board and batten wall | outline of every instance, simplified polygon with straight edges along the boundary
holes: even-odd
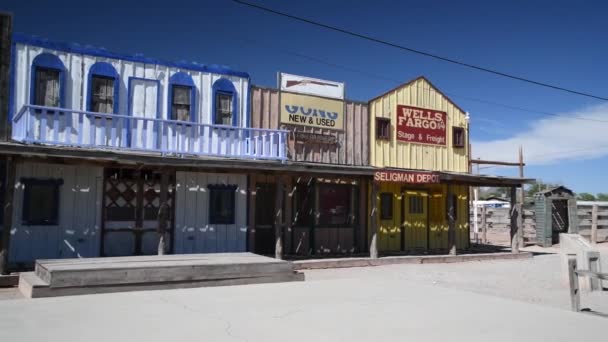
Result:
[[[176,175],[175,231],[174,236],[174,254],[197,253],[238,252],[245,252],[247,244],[247,175],[220,173],[185,172],[179,170]],[[209,224],[209,185],[236,185],[235,208],[235,223],[231,225],[217,224]]]
[[[30,97],[32,63],[37,56],[43,53],[49,53],[58,57],[64,65],[66,72],[65,106],[70,109],[86,110],[90,91],[89,76],[90,69],[96,62],[106,62],[112,65],[118,74],[120,79],[119,92],[119,113],[114,114],[129,115],[128,87],[130,77],[143,78],[158,81],[159,85],[157,103],[159,107],[159,119],[168,119],[169,77],[178,72],[188,73],[192,78],[196,87],[195,116],[198,123],[212,124],[212,86],[219,78],[225,78],[232,82],[237,93],[238,127],[247,127],[247,110],[249,82],[248,78],[174,67],[159,64],[139,62],[129,60],[117,59],[53,49],[22,43],[15,43],[15,71],[14,90],[12,94],[14,104],[12,110],[11,117],[15,115],[24,104],[31,104]]]
[[[439,171],[468,172],[469,151],[468,142],[468,124],[465,113],[454,104],[425,78],[420,77],[380,96],[370,101],[370,110],[371,114],[370,127],[371,136],[370,143],[370,158],[372,166]],[[442,111],[447,112],[447,124],[446,129],[447,141],[445,146],[430,145],[397,141],[397,105],[405,105]],[[390,118],[390,140],[376,140],[376,118]],[[465,148],[453,148],[452,143],[452,126],[465,128]]]
[[[345,100],[345,118],[344,127],[342,131],[291,125],[284,125],[280,123],[280,91],[276,89],[264,88],[251,86],[251,127],[256,128],[279,129],[285,129],[291,132],[288,143],[288,155],[291,161],[345,165],[362,166],[369,166],[369,116],[367,104]],[[293,134],[298,131],[335,136],[337,141],[336,145],[303,143],[296,142]]]
[[[10,263],[20,263],[29,264],[38,259],[94,257],[99,256],[101,217],[101,211],[103,168],[85,165],[73,165],[21,162],[16,167],[13,219],[9,259]],[[24,178],[63,180],[63,184],[59,186],[59,218],[58,225],[48,226],[22,225],[22,217],[25,185],[20,181]]]

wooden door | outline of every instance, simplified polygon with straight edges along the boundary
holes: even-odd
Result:
[[[129,99],[129,106],[131,116],[139,118],[152,119],[156,119],[158,116],[159,106],[158,108],[159,94],[159,82],[154,80],[134,78],[130,80]],[[131,120],[128,126],[129,127],[128,134],[131,147],[141,149],[156,149],[157,145],[155,132],[160,129],[159,125],[154,120]]]
[[[160,204],[160,173],[148,170],[120,169],[108,169],[105,171],[104,186],[102,256],[118,256],[156,254],[158,242],[158,215]],[[173,217],[173,191],[174,177],[170,177],[167,202],[170,221],[167,226],[169,232],[167,238],[167,252],[169,251]]]
[[[551,222],[552,228],[552,243],[555,244],[559,243],[559,233],[567,233],[569,229],[568,204],[568,200],[551,200],[551,214],[552,218]]]
[[[401,224],[403,240],[402,241],[404,249],[427,249],[428,245],[428,192],[423,190],[406,190],[403,192],[402,225]]]
[[[275,251],[275,229],[274,224],[275,216],[275,211],[276,183],[257,183],[256,187],[255,206],[255,247],[254,251],[256,254],[269,255],[274,255]]]

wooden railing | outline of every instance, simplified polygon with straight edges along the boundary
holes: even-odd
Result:
[[[286,143],[288,131],[282,130],[245,128],[221,125],[213,125],[182,121],[99,113],[61,108],[31,105],[24,105],[13,119],[13,140],[21,142],[80,147],[87,148],[159,152],[165,154],[177,154],[257,159],[286,160]]]
[[[597,286],[591,286],[592,290],[596,289],[600,291],[604,290],[602,285],[602,281],[608,281],[608,273],[601,273],[589,270],[577,270],[577,262],[576,258],[570,258],[568,261],[568,272],[571,306],[572,311],[579,312],[587,312],[602,316],[608,317],[608,314],[596,312],[589,309],[581,309],[580,294],[579,277],[586,277],[596,282]]]

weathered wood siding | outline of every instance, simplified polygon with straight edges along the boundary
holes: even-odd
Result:
[[[246,252],[247,220],[247,176],[238,174],[190,172],[176,172],[175,234],[174,241],[174,253],[204,253],[227,252]],[[209,224],[209,192],[208,185],[236,185],[235,208],[235,223],[231,225]]]
[[[86,110],[90,92],[89,77],[90,68],[97,62],[106,62],[111,64],[119,75],[120,82],[119,93],[119,114],[129,115],[129,77],[135,77],[159,81],[158,94],[157,98],[156,91],[147,93],[146,103],[158,103],[158,115],[152,112],[153,116],[162,119],[170,119],[169,112],[169,78],[177,72],[184,72],[191,76],[196,87],[195,116],[198,123],[212,124],[212,85],[221,77],[231,81],[237,93],[237,127],[247,127],[247,114],[249,80],[247,78],[186,69],[167,66],[161,64],[137,62],[128,60],[116,59],[52,49],[27,44],[15,43],[15,77],[14,84],[15,88],[12,94],[14,103],[12,117],[26,104],[31,103],[30,96],[30,91],[32,79],[32,63],[37,56],[43,53],[49,53],[58,57],[61,61],[66,70],[65,107],[71,109]]]
[[[252,104],[251,109],[251,127],[255,128],[286,129],[292,132],[300,131],[335,136],[337,141],[336,145],[320,144],[304,144],[295,141],[294,134],[290,134],[288,146],[289,159],[293,161],[310,162],[333,164],[362,166],[369,165],[369,116],[367,104],[345,100],[345,126],[343,131],[288,125],[281,125],[280,116],[279,90],[252,86],[251,91]]]
[[[370,101],[371,118],[370,123],[370,158],[372,166],[441,171],[468,172],[468,160],[469,156],[468,145],[468,123],[465,118],[466,114],[441,93],[424,78],[419,78]],[[397,141],[397,105],[406,105],[443,111],[447,112],[447,123],[446,127],[447,139],[446,146],[430,145]],[[390,118],[390,140],[376,140],[376,122],[375,118]],[[465,127],[465,148],[453,148],[452,143],[452,126]]]
[[[8,14],[0,13],[0,140],[7,140],[10,138],[8,120],[9,80],[9,74],[11,50],[12,17]]]
[[[37,259],[88,257],[99,256],[101,216],[101,208],[103,168],[84,165],[68,165],[24,162],[17,164],[14,200],[13,223],[13,231],[11,235],[10,262],[30,264]],[[37,226],[23,225],[22,217],[25,185],[21,182],[21,178],[54,179],[62,179],[64,185],[60,185],[59,204],[59,221],[57,226]]]

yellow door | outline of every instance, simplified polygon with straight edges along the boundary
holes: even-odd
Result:
[[[428,192],[423,190],[405,190],[403,196],[403,216],[404,248],[407,249],[427,249],[428,233]]]

